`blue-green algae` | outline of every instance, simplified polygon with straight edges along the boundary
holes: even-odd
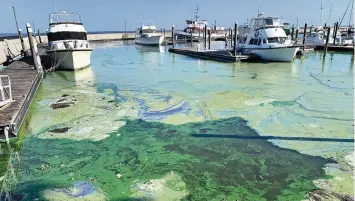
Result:
[[[251,136],[258,135],[255,131],[246,125],[246,121],[238,117],[225,119],[195,123],[189,123],[177,126],[155,122],[148,122],[141,120],[127,120],[127,124],[119,130],[120,136],[116,136],[118,132],[112,132],[110,137],[96,142],[87,140],[75,141],[67,139],[40,139],[36,137],[31,137],[25,142],[20,170],[20,177],[23,177],[25,182],[18,184],[17,193],[26,193],[29,200],[40,197],[43,190],[64,186],[69,186],[76,181],[90,181],[105,192],[108,200],[127,200],[132,193],[129,190],[136,180],[147,181],[151,179],[160,178],[171,171],[178,173],[186,184],[189,194],[184,200],[237,200],[300,200],[305,198],[306,193],[316,189],[311,181],[326,176],[323,167],[328,161],[320,157],[304,155],[294,151],[277,147],[264,140],[227,139],[219,138],[193,138],[191,134],[207,133],[220,134],[250,135]],[[40,168],[40,164],[47,164],[51,167],[44,170]],[[119,173],[123,176],[119,180],[115,175]]]

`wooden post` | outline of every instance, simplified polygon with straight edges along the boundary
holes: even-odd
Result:
[[[173,49],[175,47],[175,43],[174,30],[174,25],[172,25],[172,31],[171,35],[172,39],[172,43]]]
[[[295,39],[294,38],[294,25],[292,25],[291,36],[291,40]]]
[[[210,51],[211,47],[211,31],[209,28],[208,33],[208,48]]]
[[[237,54],[237,40],[238,26],[237,28],[238,24],[239,23],[235,22],[234,33],[234,39],[233,37],[234,42],[233,51],[233,55],[236,56]]]
[[[35,51],[35,47],[33,39],[32,30],[31,26],[28,22],[26,25],[27,33],[29,41],[31,51],[33,59],[35,69],[38,69],[37,57],[36,57],[37,52]]]
[[[295,40],[299,39],[298,38],[299,30],[298,26],[296,29]]]
[[[228,44],[227,31],[225,31],[225,49],[227,49]]]
[[[233,45],[233,31],[230,27],[230,46],[232,49]]]
[[[303,52],[305,49],[305,42],[307,34],[307,21],[305,24],[304,30],[303,43],[302,42],[303,48]]]
[[[335,46],[337,31],[338,31],[338,27],[339,25],[337,21],[335,24],[333,36],[333,43]]]
[[[206,51],[207,47],[207,25],[205,25],[204,30],[204,36],[205,34],[204,41],[204,47]]]
[[[326,43],[324,49],[324,51],[323,60],[326,56],[328,47],[330,34],[330,29],[332,28],[328,27],[327,34]]]
[[[40,35],[40,31],[38,29],[38,35],[40,44],[42,44],[41,36]]]
[[[163,28],[161,27],[160,33],[163,33]]]
[[[309,33],[310,35],[311,33],[313,28],[313,24],[310,28]]]
[[[326,25],[328,24],[325,23],[323,28],[326,29],[327,28]]]
[[[164,26],[163,31],[163,35],[165,39],[166,33],[165,27]]]

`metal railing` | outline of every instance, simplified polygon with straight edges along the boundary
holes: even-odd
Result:
[[[0,107],[1,107],[9,103],[14,101],[12,97],[11,82],[11,81],[8,75],[0,75]]]

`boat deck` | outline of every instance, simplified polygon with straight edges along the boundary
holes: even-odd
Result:
[[[1,75],[8,75],[10,79],[11,83],[11,89],[13,101],[4,106],[0,108],[0,141],[4,141],[6,140],[4,131],[7,126],[9,129],[9,138],[17,136],[17,133],[25,117],[34,96],[37,90],[40,85],[42,78],[42,73],[40,73],[33,67],[33,63],[31,58],[24,58],[11,64],[0,72]]]

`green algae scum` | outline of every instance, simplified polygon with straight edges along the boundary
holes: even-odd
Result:
[[[3,187],[2,192],[8,192],[14,200],[161,200],[244,200],[305,200],[309,199],[340,200],[354,195],[353,160],[353,141],[344,139],[353,139],[353,73],[351,55],[330,53],[323,64],[320,59],[322,55],[316,52],[307,55],[290,63],[245,63],[227,64],[193,59],[168,53],[164,48],[146,48],[118,42],[114,43],[97,43],[92,58],[92,67],[76,72],[57,72],[46,76],[37,94],[21,130],[21,138],[9,144],[10,148],[2,146],[1,165]],[[275,136],[270,141],[261,136]],[[226,134],[235,138],[224,138]]]

